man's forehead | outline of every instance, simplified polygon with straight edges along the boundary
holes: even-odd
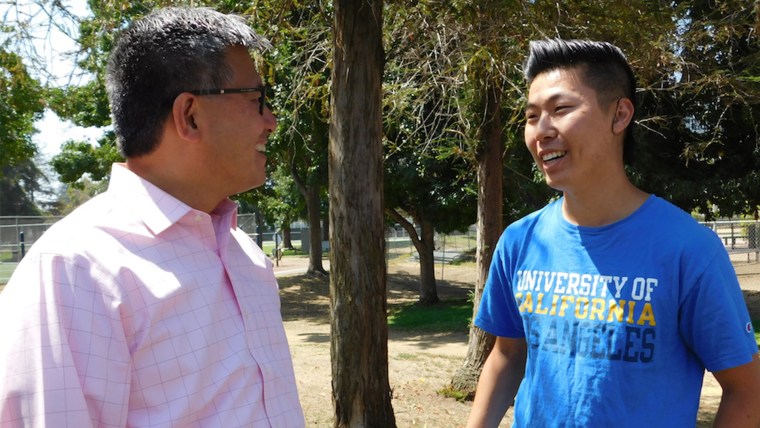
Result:
[[[576,94],[589,86],[584,84],[578,70],[573,68],[557,68],[538,74],[531,83],[528,89],[528,103],[530,104],[532,99],[540,97],[542,102],[548,101],[552,101],[564,95]]]

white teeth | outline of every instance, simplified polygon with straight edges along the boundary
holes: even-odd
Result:
[[[266,151],[266,149],[265,144],[257,144],[256,146],[256,150],[262,153],[265,153]]]
[[[563,157],[568,152],[564,151],[555,151],[557,152],[552,152],[545,155],[542,158],[543,161],[548,161]]]

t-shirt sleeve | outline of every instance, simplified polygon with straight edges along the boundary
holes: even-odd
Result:
[[[489,273],[474,324],[483,330],[493,335],[501,337],[518,338],[525,337],[522,321],[513,293],[509,254],[507,253],[506,232],[500,239],[496,247],[492,260]]]
[[[724,251],[718,251],[716,255],[706,267],[693,278],[693,286],[686,294],[680,308],[679,325],[680,333],[688,345],[709,371],[714,372],[749,363],[758,349],[750,317],[735,272],[728,256]]]

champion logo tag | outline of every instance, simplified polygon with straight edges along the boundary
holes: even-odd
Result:
[[[746,326],[745,327],[747,333],[751,333],[752,331],[752,326],[751,322],[747,322]]]

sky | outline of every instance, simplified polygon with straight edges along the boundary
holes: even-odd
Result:
[[[48,34],[50,27],[45,21],[47,15],[39,13],[39,8],[36,4],[39,0],[19,0],[12,6],[0,2],[0,13],[7,18],[12,19],[17,16],[26,16],[35,15],[39,17],[32,20],[32,26],[38,38],[33,45],[44,62],[44,69],[50,74],[50,78],[39,78],[44,83],[53,79],[52,83],[69,81],[75,64],[66,53],[74,51],[77,46],[69,36],[54,30]],[[35,123],[35,127],[39,132],[31,138],[37,146],[42,157],[47,161],[60,152],[61,145],[67,140],[88,140],[94,144],[98,137],[102,134],[102,130],[95,128],[83,128],[61,120],[57,115],[50,110],[46,110],[42,119]],[[89,15],[89,11],[85,0],[62,0],[61,3],[75,15],[81,17]],[[15,9],[8,12],[11,7]]]

